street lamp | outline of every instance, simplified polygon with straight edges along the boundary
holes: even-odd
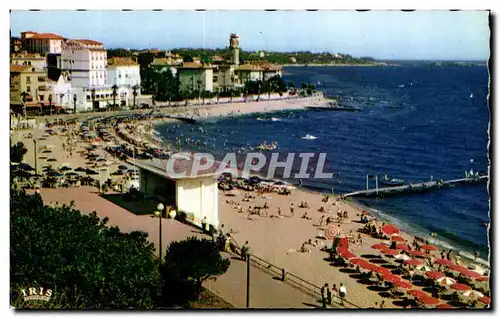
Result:
[[[250,300],[250,259],[251,255],[250,248],[247,248],[245,251],[247,262],[247,271],[246,298],[246,308],[249,308]]]
[[[34,158],[35,170],[35,174],[38,174],[37,163],[37,142],[36,138],[33,138],[34,148]]]
[[[162,221],[162,216],[164,208],[164,205],[161,203],[160,202],[157,206],[157,210],[155,213],[155,215],[159,217],[159,263],[157,264],[161,264],[162,258],[162,224],[161,219]]]

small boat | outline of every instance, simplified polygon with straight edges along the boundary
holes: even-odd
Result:
[[[473,93],[471,93],[470,96],[471,100],[473,97]]]
[[[401,88],[404,88],[405,87],[404,84],[402,84],[397,87]]]
[[[386,175],[385,174],[381,180],[381,183],[390,186],[400,186],[405,184],[406,182],[405,180],[394,178],[388,177],[387,174]]]
[[[255,148],[260,151],[268,151],[273,150],[277,148],[277,142],[272,142],[271,144],[267,144],[267,143],[265,140],[262,144]]]
[[[307,136],[301,137],[301,139],[308,140],[314,140],[318,138],[318,137],[308,134],[305,135]]]

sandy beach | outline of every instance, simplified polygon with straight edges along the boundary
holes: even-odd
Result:
[[[325,260],[330,255],[320,250],[322,246],[330,246],[333,241],[319,238],[323,236],[326,225],[320,226],[320,218],[336,217],[337,212],[347,213],[347,218],[340,223],[333,223],[344,234],[352,233],[355,239],[360,235],[363,244],[350,242],[349,250],[357,256],[371,260],[376,259],[381,253],[370,247],[377,243],[391,243],[388,241],[374,238],[369,235],[357,233],[359,229],[365,226],[359,220],[364,207],[340,200],[338,196],[330,196],[328,202],[322,202],[324,195],[296,188],[289,196],[275,193],[260,195],[252,193],[256,198],[245,200],[245,191],[234,191],[231,196],[219,191],[219,213],[220,223],[225,225],[226,230],[232,229],[234,239],[241,245],[248,240],[254,254],[318,286],[322,286],[326,283],[339,287],[342,282],[346,286],[348,293],[347,299],[360,307],[369,308],[384,301],[387,308],[401,308],[400,304],[393,299],[381,297],[385,294],[382,290],[361,282],[356,273],[343,267],[333,266],[331,261]],[[159,112],[178,114],[196,118],[231,116],[252,113],[272,112],[290,109],[302,109],[306,106],[325,104],[325,100],[321,95],[302,99],[284,99],[275,101],[241,102],[159,109]],[[63,150],[63,143],[67,143],[65,134],[59,133],[38,141],[39,150],[50,144],[51,153],[38,153],[38,169],[48,164],[57,167],[64,163],[69,163],[74,168],[86,165],[86,159],[77,153],[89,145],[76,139],[71,153]],[[15,130],[11,137],[13,142],[22,141],[28,150],[25,161],[34,167],[35,163],[33,139],[28,134],[38,138],[44,135],[44,127],[40,130]],[[102,143],[96,151],[109,162],[107,171],[114,171],[122,162],[106,153]],[[261,206],[267,204],[267,216],[250,215],[246,212],[250,206]],[[303,243],[309,240],[318,241],[318,246],[307,245],[310,252],[303,253],[299,251]],[[402,232],[400,236],[410,244],[415,238]],[[308,202],[308,208],[299,208],[300,202]],[[432,252],[433,257],[439,257],[440,251]],[[57,159],[52,164],[46,161],[50,158]],[[306,212],[311,219],[301,218]],[[415,285],[413,289],[422,289],[422,286]],[[244,213],[238,213],[238,204]],[[294,213],[289,212],[293,203]],[[71,128],[77,131],[79,124]],[[77,115],[82,118],[91,114]],[[382,257],[390,263],[395,264],[389,259]],[[79,191],[90,191],[83,187]],[[318,212],[322,207],[326,212]],[[278,216],[278,207],[282,215]],[[485,270],[477,267],[477,271]],[[55,131],[61,131],[59,126]]]

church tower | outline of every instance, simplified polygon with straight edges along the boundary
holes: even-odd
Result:
[[[234,33],[230,35],[229,44],[231,56],[230,62],[231,60],[231,64],[235,65],[239,65],[239,38],[237,34]]]

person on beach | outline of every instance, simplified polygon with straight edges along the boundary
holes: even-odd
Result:
[[[325,219],[325,217],[326,216],[322,215],[319,220],[319,227],[323,227]]]
[[[332,293],[334,297],[338,297],[338,294],[339,292],[337,287],[336,284],[333,284],[331,291],[332,289]]]
[[[341,299],[341,305],[343,305],[343,302],[347,295],[347,290],[345,286],[344,286],[342,282],[340,285],[339,291],[339,295]]]
[[[383,299],[380,304],[380,307],[382,310],[385,306],[385,302]]]
[[[451,261],[451,257],[452,249],[450,249],[447,254],[446,257],[447,260]]]
[[[328,283],[325,283],[323,287],[321,288],[322,304],[322,308],[326,308],[327,300],[327,291],[329,290],[329,286]]]
[[[479,252],[480,251],[476,250],[474,252],[474,261],[476,261],[479,256]]]

